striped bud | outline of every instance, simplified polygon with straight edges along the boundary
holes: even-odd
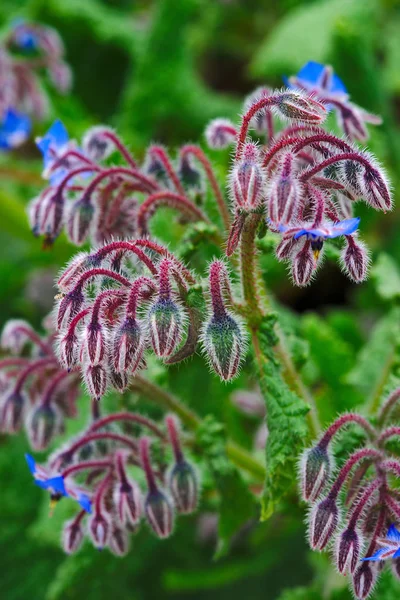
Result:
[[[336,546],[336,562],[340,573],[345,574],[348,572],[354,573],[358,563],[360,554],[361,545],[359,536],[354,528],[350,527],[340,533],[337,539]]]
[[[158,488],[149,491],[145,499],[145,513],[146,519],[154,532],[160,539],[164,539],[170,536],[173,530],[174,518],[174,514],[172,506],[166,495]]]
[[[48,403],[39,405],[33,408],[28,423],[27,430],[30,442],[33,448],[38,451],[46,449],[54,437],[60,430],[62,422],[61,414],[58,408],[53,404]]]
[[[311,514],[309,533],[309,540],[311,548],[314,549],[323,550],[334,534],[339,520],[339,510],[334,498],[327,496],[326,498],[314,505]]]
[[[215,150],[223,149],[234,143],[236,138],[237,132],[233,123],[227,119],[217,118],[210,122],[205,131],[205,135],[208,147]]]
[[[81,286],[76,286],[61,299],[58,305],[57,312],[57,328],[60,330],[66,328],[69,324],[72,319],[80,310],[84,301],[84,297],[83,295]]]
[[[69,238],[74,245],[81,246],[87,238],[95,215],[95,209],[92,203],[83,198],[70,204],[66,220],[66,231]]]
[[[99,400],[105,393],[107,388],[108,380],[108,374],[105,368],[100,364],[95,365],[89,365],[84,371],[84,379],[88,388],[89,393],[93,399]]]
[[[129,538],[127,532],[123,529],[113,524],[108,544],[110,551],[115,555],[121,557],[126,555],[129,551]]]
[[[381,210],[385,212],[392,209],[392,201],[389,184],[381,167],[371,167],[369,168],[365,168],[363,180],[363,186],[364,198],[371,206],[377,210]]]
[[[301,197],[301,190],[299,182],[293,176],[291,172],[291,167],[293,159],[293,155],[288,155],[283,162],[282,172],[271,181],[269,189],[269,217],[272,223],[277,224],[287,224],[292,222],[294,216],[298,210]]]
[[[89,534],[92,540],[94,545],[99,549],[104,548],[107,544],[109,540],[111,532],[111,528],[109,518],[100,512],[95,512],[91,518],[88,525]]]
[[[315,501],[323,489],[330,476],[331,470],[331,459],[325,447],[318,445],[305,451],[302,456],[300,469],[302,496],[305,501],[310,502]]]
[[[263,199],[265,191],[265,180],[259,159],[259,151],[255,143],[247,143],[244,147],[242,158],[234,167],[231,176],[231,190],[232,196],[235,206],[244,208],[248,210],[258,207]]]
[[[129,384],[129,378],[127,373],[119,373],[114,370],[115,369],[110,369],[109,376],[111,385],[116,389],[121,392],[121,393],[125,391]]]
[[[77,336],[73,333],[67,331],[67,334],[60,338],[57,348],[58,350],[58,358],[60,363],[63,367],[69,371],[76,365],[78,358],[78,352],[79,344]]]
[[[280,116],[288,119],[308,123],[320,123],[325,119],[327,112],[324,106],[319,102],[311,97],[301,93],[288,90],[282,93],[277,101],[273,106],[274,111]]]
[[[106,337],[104,328],[98,320],[91,320],[85,328],[84,328],[82,336],[82,349],[85,354],[85,358],[88,359],[91,365],[95,365],[101,363],[106,353]]]
[[[117,483],[114,489],[114,501],[119,520],[124,526],[127,524],[136,525],[139,521],[141,517],[142,507],[142,501],[140,489],[135,482],[126,480],[120,483]]]
[[[300,251],[292,258],[292,275],[294,283],[299,286],[305,286],[309,284],[313,275],[316,266],[310,240],[305,240],[304,244]]]
[[[145,342],[143,329],[141,323],[133,317],[126,317],[120,326],[115,331],[112,344],[112,357],[114,369],[117,373],[128,372],[134,373],[139,365],[143,355]]]
[[[377,571],[376,567],[369,562],[363,562],[357,569],[353,575],[353,587],[354,593],[356,598],[360,600],[364,600],[369,597],[373,590],[377,577]]]
[[[171,355],[179,344],[182,333],[182,311],[178,304],[169,298],[159,298],[151,307],[148,314],[148,319],[152,346],[156,355],[161,358],[165,358]]]
[[[21,429],[25,404],[25,396],[20,392],[14,390],[5,397],[2,403],[0,411],[1,416],[0,421],[0,430],[7,433],[16,433]]]
[[[78,551],[81,547],[83,542],[84,536],[84,532],[81,523],[81,518],[77,517],[79,518],[74,518],[66,522],[63,529],[62,540],[62,544],[64,551],[68,554],[72,554]]]
[[[204,328],[203,337],[203,345],[210,362],[214,369],[221,378],[226,381],[232,379],[238,372],[239,367],[244,347],[244,340],[241,328],[234,318],[225,311],[221,314],[214,314]]]
[[[177,511],[182,514],[190,514],[196,510],[198,501],[198,484],[195,472],[192,466],[183,459],[175,464],[171,471],[169,478],[169,489],[173,499]]]
[[[369,263],[370,261],[368,252],[364,244],[358,240],[357,243],[351,235],[346,238],[346,244],[341,253],[341,264],[343,269],[347,276],[355,282],[359,283],[365,280],[367,276]]]

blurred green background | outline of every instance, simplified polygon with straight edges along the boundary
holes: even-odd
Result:
[[[371,129],[370,148],[386,166],[396,189],[400,173],[400,3],[396,0],[30,0],[0,0],[0,27],[5,27],[17,15],[56,27],[65,42],[67,58],[75,76],[72,94],[61,98],[49,88],[52,115],[48,123],[35,123],[35,134],[42,134],[55,116],[62,119],[73,137],[79,138],[87,127],[101,122],[114,126],[139,157],[151,140],[173,147],[188,141],[201,142],[205,126],[212,117],[225,116],[236,121],[245,95],[262,83],[280,87],[283,75],[291,75],[309,60],[331,63],[348,88],[354,102],[384,117],[384,126]],[[264,598],[286,600],[317,600],[324,588],[327,598],[351,598],[337,577],[326,578],[326,559],[306,554],[301,510],[288,500],[288,516],[260,525],[252,523],[233,547],[230,556],[213,563],[212,515],[206,524],[195,517],[180,523],[176,535],[161,544],[144,530],[135,537],[131,552],[124,560],[87,548],[76,557],[66,558],[58,546],[63,513],[61,506],[52,519],[48,519],[47,499],[31,483],[22,458],[28,444],[22,436],[11,438],[0,437],[0,553],[1,557],[0,598],[7,600],[101,600],[111,597],[115,600],[192,599]],[[333,262],[325,265],[315,284],[304,290],[293,289],[282,267],[270,258],[263,259],[269,282],[283,304],[297,312],[318,311],[304,316],[300,336],[311,343],[318,358],[312,368],[318,369],[323,362],[332,365],[328,390],[338,389],[339,401],[331,412],[348,407],[348,386],[339,382],[336,364],[350,372],[355,354],[370,334],[370,326],[388,308],[387,281],[400,258],[399,210],[383,217],[362,206],[358,212],[363,220],[363,234],[373,253],[386,252],[369,283],[359,288],[345,280]],[[32,141],[18,152],[0,155],[0,297],[1,323],[12,317],[24,317],[37,325],[52,305],[54,275],[74,251],[63,237],[46,253],[28,229],[24,206],[41,190],[41,160]],[[378,598],[393,599],[399,597],[394,584],[387,576]],[[222,180],[230,156],[213,154]],[[383,348],[393,325],[379,333]],[[329,352],[329,340],[337,336],[333,356]],[[204,539],[207,524],[211,526],[211,537]]]

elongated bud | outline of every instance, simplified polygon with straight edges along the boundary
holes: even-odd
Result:
[[[186,190],[194,192],[196,194],[201,194],[204,190],[204,185],[201,171],[194,165],[189,155],[185,154],[180,156],[179,160],[178,171],[179,177],[183,185]]]
[[[331,474],[331,464],[332,460],[326,448],[322,446],[318,445],[309,449],[304,452],[301,461],[300,473],[301,477],[301,486],[303,499],[308,502],[312,502],[316,500],[319,495],[323,490]]]
[[[71,290],[71,287],[73,287],[79,277],[89,265],[91,260],[88,253],[80,252],[74,256],[68,264],[57,281],[57,285],[61,292],[67,292]]]
[[[124,526],[127,524],[135,525],[140,521],[142,509],[142,499],[140,490],[137,484],[131,481],[126,480],[115,485],[114,492],[114,500],[119,520]]]
[[[84,329],[82,335],[82,348],[87,358],[91,365],[96,365],[102,362],[105,356],[107,347],[106,333],[101,323],[96,319],[92,319]]]
[[[77,517],[72,519],[66,522],[63,529],[62,540],[62,544],[64,551],[68,554],[72,554],[78,551],[81,547],[83,542],[84,536],[84,531],[82,525],[82,518],[80,513]]]
[[[55,88],[62,94],[67,93],[71,88],[73,79],[72,72],[69,66],[63,61],[59,60],[51,63],[47,70],[50,78]]]
[[[121,373],[117,372],[113,369],[110,369],[109,374],[110,384],[116,389],[122,393],[126,390],[129,384],[129,375],[125,372]]]
[[[227,119],[217,118],[210,122],[205,131],[205,135],[208,147],[215,150],[220,150],[226,148],[235,142],[237,131],[233,123]]]
[[[357,569],[353,575],[353,588],[356,598],[360,600],[364,600],[370,596],[373,590],[377,577],[377,572],[376,567],[369,562],[363,562]]]
[[[340,163],[337,173],[340,181],[356,198],[361,198],[363,195],[363,178],[364,168],[362,164],[354,160],[345,160]]]
[[[121,557],[126,555],[129,551],[129,538],[127,532],[123,529],[114,524],[113,524],[110,537],[108,543],[110,551],[115,555]]]
[[[72,243],[78,246],[82,245],[87,238],[95,215],[95,209],[92,203],[83,198],[70,204],[66,219],[66,231],[68,236]]]
[[[84,371],[84,377],[90,396],[98,401],[106,392],[108,381],[108,374],[104,366],[100,364],[95,365],[89,365]]]
[[[98,126],[94,126],[87,130],[83,138],[82,143],[84,153],[95,162],[102,160],[111,154],[113,150],[113,144],[111,139],[107,137],[107,133],[115,134],[112,129],[105,126],[100,125]]]
[[[8,433],[16,433],[21,429],[22,425],[24,408],[26,404],[26,398],[21,392],[12,390],[5,398],[2,403],[0,411],[1,416],[0,423],[1,431]]]
[[[292,171],[293,156],[289,154],[285,157],[280,174],[271,181],[269,189],[269,217],[273,224],[286,224],[291,223],[299,207],[299,203],[301,199],[301,190],[299,182],[292,176]]]
[[[96,511],[90,519],[88,528],[90,536],[92,540],[94,545],[99,549],[104,548],[108,543],[110,537],[111,531],[111,527],[109,519],[103,512]]]
[[[227,381],[231,379],[237,375],[241,360],[245,342],[241,327],[238,323],[232,316],[226,312],[220,315],[214,314],[204,328],[203,337],[203,342],[204,348],[212,366],[222,380]]]
[[[341,264],[343,269],[350,279],[357,283],[364,281],[367,277],[370,260],[368,252],[364,244],[357,240],[356,242],[353,236],[346,236],[346,244],[341,253]]]
[[[386,177],[382,168],[377,166],[368,168],[365,168],[363,182],[364,199],[376,210],[381,210],[385,212],[392,209],[392,201],[389,182],[386,179]]]
[[[22,351],[27,341],[30,339],[29,334],[34,331],[28,322],[18,319],[10,319],[4,326],[0,340],[0,346],[4,349],[10,351],[12,354],[19,355]]]
[[[292,237],[283,238],[277,246],[275,250],[276,257],[280,261],[284,261],[290,259],[295,252],[299,249],[300,242]]]
[[[246,219],[246,214],[240,211],[235,217],[232,223],[227,242],[226,250],[226,254],[228,257],[232,255],[238,247],[243,229]]]
[[[335,532],[339,519],[339,510],[335,499],[329,496],[314,505],[311,512],[309,532],[309,539],[311,548],[314,549],[323,550],[331,539]]]
[[[84,301],[84,297],[83,295],[81,286],[76,286],[61,299],[58,305],[57,312],[57,328],[60,330],[66,328],[74,316],[77,315],[81,308]]]
[[[152,147],[150,147],[147,152],[143,167],[144,173],[152,177],[162,186],[166,188],[170,188],[171,184],[169,176],[166,170],[165,166],[156,153],[152,152]]]
[[[76,365],[78,358],[78,352],[79,344],[77,336],[75,334],[68,331],[66,335],[61,337],[60,338],[57,348],[58,350],[58,358],[60,363],[65,369],[69,371]]]
[[[112,358],[115,371],[119,373],[128,372],[132,373],[136,371],[142,358],[144,350],[144,332],[141,324],[135,317],[126,317],[120,326],[115,330],[112,346]]]
[[[46,234],[51,241],[52,241],[58,236],[62,229],[64,213],[64,201],[60,193],[54,191],[50,194],[46,195],[43,200],[43,205],[41,211],[41,220],[39,226],[39,233]]]
[[[176,508],[179,513],[185,514],[189,514],[193,512],[197,509],[198,499],[198,484],[196,474],[192,466],[187,461],[183,460],[175,464],[171,471],[169,479],[169,489]]]
[[[309,240],[305,240],[303,247],[292,259],[292,274],[294,283],[299,286],[305,286],[309,284],[314,273],[316,265],[311,246],[311,242]]]
[[[263,199],[265,192],[265,178],[260,164],[258,147],[253,143],[247,143],[244,148],[241,160],[235,164],[231,176],[231,188],[232,196],[235,206],[249,210],[258,207]]]
[[[326,117],[327,112],[324,106],[319,102],[310,96],[292,91],[284,91],[273,106],[273,110],[280,116],[292,120],[308,123],[321,123]]]
[[[34,407],[28,420],[27,430],[30,441],[33,448],[38,451],[46,449],[56,434],[59,432],[62,421],[61,414],[58,408],[52,403],[42,403],[40,406]]]
[[[182,309],[171,299],[167,299],[159,298],[151,307],[148,314],[148,319],[152,346],[155,354],[161,358],[166,358],[172,354],[178,345],[180,341],[182,333]]]
[[[358,534],[355,529],[350,527],[339,533],[336,544],[336,562],[340,573],[345,574],[348,572],[352,574],[356,568],[359,560],[361,547],[362,545]]]

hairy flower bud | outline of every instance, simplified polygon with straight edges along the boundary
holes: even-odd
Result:
[[[114,491],[114,502],[120,522],[124,525],[128,524],[135,525],[138,523],[141,517],[142,503],[141,493],[138,485],[134,482],[127,480],[116,484]]]
[[[159,488],[154,490],[150,490],[145,499],[145,513],[147,521],[156,535],[161,539],[169,537],[172,533],[174,521],[174,514],[172,506],[168,498]]]
[[[244,147],[242,158],[234,167],[231,176],[231,188],[234,204],[238,207],[242,207],[248,210],[258,207],[263,199],[265,188],[265,178],[259,160],[259,151],[255,143],[247,143]]]
[[[341,264],[344,271],[351,279],[357,283],[359,283],[365,280],[367,276],[369,263],[370,261],[367,249],[363,243],[359,241],[355,241],[353,237],[350,236],[346,238],[346,244],[341,253]]]
[[[282,169],[278,176],[272,179],[269,188],[269,198],[268,202],[269,214],[269,218],[273,224],[288,224],[292,222],[295,214],[299,207],[299,203],[301,195],[301,191],[299,183],[293,176],[291,172],[291,167],[293,159],[293,155],[288,155],[283,162]]]
[[[176,508],[179,513],[186,514],[190,514],[196,510],[198,501],[198,484],[196,474],[192,466],[184,460],[180,460],[175,464],[170,473],[169,480],[169,489],[173,499]]]
[[[369,597],[373,590],[376,581],[377,575],[377,571],[375,566],[368,562],[363,562],[356,570],[353,575],[353,587],[354,593],[357,599],[363,600]]]
[[[327,113],[325,107],[319,102],[311,97],[301,93],[287,90],[283,92],[280,96],[278,100],[273,106],[274,111],[276,112],[282,117],[292,120],[308,123],[321,123],[325,118]]]
[[[359,536],[355,529],[350,526],[339,534],[336,543],[336,562],[340,573],[345,574],[348,572],[354,573],[358,563],[360,554],[361,544]]]
[[[60,336],[59,342],[57,347],[58,351],[58,358],[60,363],[63,367],[69,371],[76,365],[78,357],[78,348],[79,346],[78,339],[75,333],[67,332],[66,336]]]
[[[107,388],[108,380],[108,374],[104,366],[100,364],[95,365],[89,365],[84,371],[84,379],[88,388],[89,393],[93,399],[99,400],[105,393]]]
[[[53,403],[43,403],[33,408],[28,421],[28,425],[27,429],[30,441],[33,448],[38,451],[43,450],[48,447],[55,435],[59,432],[62,420],[60,411]]]
[[[66,231],[69,238],[73,244],[80,246],[84,243],[88,236],[91,225],[95,215],[95,209],[92,203],[84,198],[82,198],[70,204],[68,210],[66,221]]]
[[[29,339],[29,333],[33,331],[31,325],[25,321],[18,319],[10,319],[5,325],[2,332],[0,340],[0,346],[4,349],[9,351],[14,354],[19,355],[23,349],[26,343]]]
[[[204,188],[203,184],[203,180],[201,172],[192,162],[189,155],[185,154],[180,156],[180,159],[178,167],[178,171],[179,177],[183,185],[186,190],[192,191],[197,194],[201,194]]]
[[[83,138],[82,143],[83,149],[85,154],[94,161],[97,162],[105,158],[110,155],[113,149],[113,145],[112,140],[105,135],[108,133],[115,135],[112,129],[101,125],[95,126],[87,130]]]
[[[237,321],[230,315],[226,312],[219,314],[214,314],[205,326],[203,333],[203,346],[212,366],[221,378],[226,381],[231,379],[237,374],[244,349],[245,342],[241,328]]]
[[[110,522],[108,516],[100,512],[95,512],[90,519],[88,528],[89,534],[95,546],[99,549],[104,548],[108,543],[110,536],[111,531],[111,527]]]
[[[275,250],[276,257],[280,261],[284,261],[289,259],[296,251],[299,247],[300,242],[292,237],[283,238],[277,246]]]
[[[109,376],[111,385],[121,393],[125,391],[129,384],[129,377],[127,373],[119,373],[114,370],[115,369],[110,369]]]
[[[154,351],[157,356],[161,358],[166,358],[172,354],[178,345],[180,341],[182,333],[182,311],[178,304],[169,298],[159,298],[150,308],[148,315],[148,320],[152,345]]]
[[[25,400],[25,396],[19,391],[12,390],[4,399],[2,402],[0,410],[0,427],[1,431],[9,433],[15,433],[19,431],[22,425],[23,415],[23,411],[26,403]]]
[[[339,520],[339,511],[335,499],[328,496],[327,497],[313,506],[310,517],[309,537],[310,545],[313,549],[323,550],[334,534]]]
[[[373,161],[373,166],[369,168],[365,168],[363,180],[363,190],[365,199],[371,206],[377,210],[381,210],[385,212],[392,209],[392,200],[390,191],[390,187],[382,167],[376,166],[376,161]]]
[[[60,93],[64,94],[68,92],[71,88],[73,79],[72,72],[69,66],[63,61],[59,60],[51,63],[47,70],[50,78],[54,86]]]
[[[144,349],[144,332],[141,324],[135,317],[126,317],[119,327],[115,331],[112,343],[112,357],[114,369],[117,373],[128,372],[132,373],[136,371],[142,358]]]
[[[363,197],[363,176],[364,168],[362,164],[354,160],[345,160],[340,163],[337,171],[339,179],[344,186],[348,190],[357,198]]]
[[[113,524],[108,544],[110,551],[115,555],[119,557],[124,556],[129,552],[129,538],[127,532],[123,529],[119,527],[115,524]]]
[[[84,537],[84,533],[81,522],[81,520],[78,516],[78,518],[74,518],[66,522],[63,529],[62,540],[62,544],[64,551],[68,554],[72,554],[76,552],[81,548],[83,541]]]
[[[326,448],[318,445],[305,451],[302,457],[300,470],[302,495],[304,500],[310,502],[315,501],[323,489],[331,473],[331,459]]]
[[[91,365],[95,365],[101,363],[106,353],[106,334],[104,328],[100,322],[92,319],[84,329],[82,336],[82,348],[85,354],[85,356],[89,361]]]
[[[311,246],[311,242],[306,239],[303,246],[300,250],[292,259],[292,274],[294,283],[299,286],[305,286],[311,281],[316,265]]]
[[[60,301],[58,305],[57,312],[57,328],[60,330],[66,328],[72,319],[80,310],[84,301],[84,297],[83,295],[81,286],[77,286],[65,295]]]
[[[205,133],[207,144],[211,149],[218,150],[223,149],[234,143],[236,138],[237,132],[233,123],[227,119],[218,118],[211,121],[206,128]]]

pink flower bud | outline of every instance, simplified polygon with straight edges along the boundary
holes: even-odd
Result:
[[[334,534],[339,520],[339,512],[335,498],[327,497],[313,506],[310,517],[309,536],[310,547],[313,549],[323,550]]]
[[[64,551],[68,554],[72,554],[78,551],[81,547],[83,542],[84,536],[84,531],[81,522],[80,514],[78,517],[70,520],[66,522],[63,529],[62,540],[62,544]]]
[[[108,133],[115,135],[112,129],[105,126],[100,125],[98,126],[94,126],[87,130],[83,138],[82,143],[83,149],[85,154],[94,161],[97,162],[104,159],[112,153],[114,144],[110,138],[104,135]]]
[[[179,344],[182,334],[182,325],[183,319],[182,310],[179,305],[171,299],[166,299],[160,298],[152,305],[148,313],[148,320],[152,345],[154,351],[157,356],[161,358],[166,358],[171,355]]]
[[[309,240],[305,240],[303,247],[292,259],[292,276],[295,284],[299,286],[305,286],[309,284],[316,268],[316,264],[311,246],[311,242]]]
[[[92,203],[84,198],[70,203],[66,218],[66,230],[68,237],[74,245],[81,246],[86,240],[89,234],[90,228],[94,220],[95,214],[95,209]]]
[[[58,236],[62,229],[64,213],[64,201],[57,189],[50,188],[49,193],[43,197],[43,202],[40,215],[39,231],[37,232],[47,235],[52,241]]]
[[[90,519],[88,528],[90,536],[92,540],[94,545],[99,549],[104,548],[108,543],[110,536],[111,532],[111,528],[110,521],[108,516],[101,512],[95,512]]]
[[[69,371],[76,365],[78,358],[78,352],[79,344],[77,336],[73,333],[67,332],[67,334],[59,339],[59,342],[57,347],[58,353],[58,357],[59,361],[63,368]]]
[[[301,198],[301,190],[299,182],[293,176],[291,172],[291,168],[293,157],[292,155],[288,155],[283,162],[282,170],[277,176],[272,179],[269,188],[269,218],[273,224],[288,224],[292,222],[294,217],[298,211]]]
[[[145,342],[143,329],[141,323],[133,317],[126,317],[120,326],[115,330],[112,346],[112,358],[115,371],[119,373],[128,372],[133,373],[137,370],[143,355]]]
[[[177,511],[182,514],[190,514],[196,510],[198,502],[198,484],[196,474],[192,466],[183,459],[175,464],[171,471],[169,478],[169,489],[173,499]]]
[[[54,404],[47,403],[45,404],[41,404],[33,408],[28,419],[27,430],[30,441],[33,448],[38,451],[46,449],[57,433],[59,433],[62,423],[62,419],[60,411]]]
[[[358,563],[360,554],[360,550],[362,545],[358,534],[355,529],[349,527],[341,532],[338,536],[336,543],[336,562],[340,573],[345,574],[348,572],[354,573]]]
[[[136,483],[127,480],[116,484],[114,491],[114,502],[120,522],[124,525],[128,524],[135,525],[138,523],[141,517],[142,507],[142,501],[140,489]]]
[[[356,598],[360,600],[364,600],[369,597],[373,590],[377,577],[377,571],[376,567],[369,562],[363,562],[356,570],[353,575],[353,588]]]
[[[288,90],[283,92],[280,96],[278,101],[273,106],[273,110],[280,116],[292,120],[308,123],[321,123],[326,117],[327,112],[324,106],[312,97],[305,94]]]
[[[259,159],[259,151],[256,145],[252,143],[247,143],[244,148],[241,160],[234,166],[231,176],[231,189],[232,197],[236,206],[244,208],[248,210],[255,208],[260,205],[264,197],[265,191],[265,180]]]
[[[119,527],[114,524],[112,528],[111,534],[108,543],[109,548],[112,553],[117,556],[121,557],[126,555],[129,551],[129,538],[126,531]]]
[[[109,373],[110,382],[112,386],[120,392],[124,392],[128,386],[129,384],[129,377],[127,373],[119,373],[117,372],[113,369],[111,369]]]
[[[95,365],[89,365],[84,371],[84,379],[88,388],[89,393],[93,399],[99,400],[106,392],[108,381],[108,374],[104,366],[100,364]]]
[[[159,488],[152,490],[150,490],[145,499],[145,515],[147,521],[154,532],[160,539],[164,539],[170,536],[172,532],[174,523],[174,513],[171,503],[165,494],[159,489]]]
[[[84,297],[83,295],[81,286],[77,286],[79,287],[75,287],[62,298],[59,302],[58,306],[56,310],[57,318],[57,328],[61,330],[67,327],[74,316],[77,315],[81,308],[84,301]]]
[[[283,238],[277,246],[275,250],[276,257],[280,261],[284,261],[289,259],[298,249],[300,244],[299,240],[295,240],[292,236],[287,238]]]
[[[50,65],[48,68],[48,73],[53,84],[58,91],[63,94],[68,92],[72,86],[72,72],[69,66],[64,62],[59,60],[59,61],[50,63]]]
[[[353,160],[346,160],[341,162],[337,173],[340,181],[345,187],[349,191],[357,198],[361,198],[363,195],[363,174],[365,169],[363,165],[357,161]]]
[[[21,429],[22,425],[24,408],[26,404],[26,400],[24,395],[18,391],[13,390],[3,399],[0,409],[0,430],[7,433],[16,433]]]
[[[389,182],[388,182],[383,168],[378,165],[375,160],[369,157],[372,164],[370,168],[365,168],[363,180],[363,186],[364,198],[371,206],[377,210],[381,210],[385,212],[392,209],[392,201]]]
[[[349,277],[351,279],[357,283],[363,282],[366,278],[368,273],[368,268],[370,260],[368,252],[364,244],[358,240],[357,243],[351,235],[346,238],[346,244],[341,253],[341,264],[344,271]]]
[[[82,335],[82,349],[91,365],[95,365],[101,363],[105,356],[107,347],[106,331],[99,321],[92,319],[84,329]]]
[[[318,445],[309,449],[304,452],[301,461],[300,472],[301,486],[303,499],[308,502],[312,502],[316,500],[319,495],[324,488],[329,478],[332,467],[332,459],[325,447]]]
[[[216,150],[224,149],[235,142],[237,132],[235,127],[231,121],[221,118],[217,118],[210,122],[206,129],[205,134],[206,140],[209,148]]]

